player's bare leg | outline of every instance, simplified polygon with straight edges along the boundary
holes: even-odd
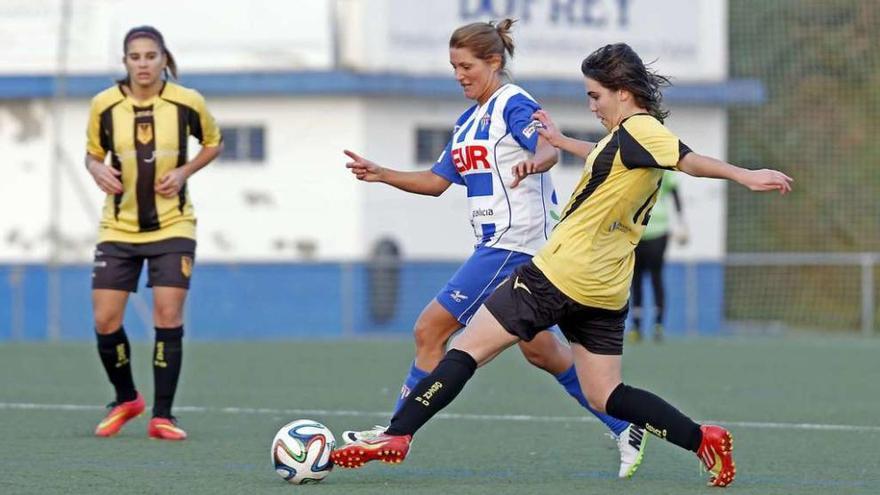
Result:
[[[429,376],[420,381],[402,407],[393,418],[387,431],[370,440],[364,440],[351,443],[334,450],[330,458],[341,467],[358,468],[371,461],[382,461],[388,463],[400,463],[407,456],[412,435],[434,415],[447,405],[458,395],[477,367],[486,364],[505,349],[516,343],[519,338],[507,332],[487,309],[480,307],[469,325],[452,343],[452,348]]]
[[[572,348],[560,341],[552,331],[539,332],[531,342],[522,341],[518,344],[526,359],[532,364],[551,373],[564,389],[583,407],[609,428],[609,434],[616,442],[619,454],[619,463],[618,476],[623,479],[632,477],[643,460],[647,438],[642,428],[600,412],[589,405],[580,385],[573,362]]]
[[[723,487],[733,482],[736,472],[732,454],[732,437],[726,429],[718,426],[697,424],[663,399],[647,391],[623,384],[621,380],[621,356],[611,356],[592,353],[579,344],[573,344],[572,348],[579,377],[586,396],[594,408],[643,427],[651,433],[695,453],[711,475],[709,485]]]

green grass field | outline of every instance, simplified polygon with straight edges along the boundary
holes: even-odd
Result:
[[[114,439],[98,439],[90,435],[111,395],[92,344],[0,344],[0,493],[162,493],[214,493],[537,494],[680,494],[709,492],[694,456],[656,438],[650,438],[645,460],[633,480],[616,480],[617,450],[601,425],[587,416],[550,376],[529,367],[514,348],[477,374],[456,402],[419,432],[409,459],[399,467],[376,464],[357,471],[335,470],[321,485],[289,486],[276,476],[269,462],[269,443],[278,427],[288,421],[303,417],[319,420],[335,431],[383,423],[410,360],[411,343],[402,340],[376,341],[187,344],[176,412],[191,438],[175,445],[145,438],[146,418],[138,418]],[[880,492],[880,341],[813,337],[782,339],[689,340],[627,347],[624,363],[626,382],[655,391],[697,419],[720,422],[734,431],[738,475],[731,494],[851,494]],[[152,395],[148,345],[134,345],[135,378],[148,400]]]

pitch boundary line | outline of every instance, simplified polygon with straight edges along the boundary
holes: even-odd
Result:
[[[390,412],[343,410],[309,409],[292,408],[288,409],[272,408],[183,406],[176,406],[175,411],[181,413],[218,413],[236,415],[272,415],[329,417],[350,417],[389,418]],[[707,420],[703,423],[716,423],[728,426],[757,429],[828,431],[863,432],[880,432],[880,426],[810,423],[736,421]],[[435,418],[449,420],[495,421],[549,423],[579,422],[584,423],[594,423],[599,421],[592,416],[551,416],[529,415],[440,413]],[[100,411],[106,408],[94,405],[0,402],[0,410],[84,411]]]

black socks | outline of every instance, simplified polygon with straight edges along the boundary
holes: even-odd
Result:
[[[137,393],[134,386],[130,362],[131,358],[130,345],[123,326],[116,331],[107,335],[96,334],[99,356],[108,377],[115,389],[116,395],[116,402],[126,402],[136,399]]]
[[[477,367],[476,361],[467,353],[453,348],[445,356],[431,374],[420,381],[412,390],[400,409],[394,416],[386,433],[390,435],[412,435],[437,413],[451,403],[474,373]]]
[[[631,422],[636,425],[641,426],[653,434],[683,448],[696,452],[702,440],[702,434],[700,426],[671,405],[659,397],[649,392],[620,383],[609,397],[606,406],[606,414]]]
[[[153,355],[153,370],[155,386],[155,397],[153,409],[153,417],[171,418],[171,409],[180,373],[182,361],[182,346],[183,326],[171,328],[162,328],[156,327],[156,337]]]

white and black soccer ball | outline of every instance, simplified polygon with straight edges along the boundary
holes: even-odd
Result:
[[[273,439],[271,446],[271,460],[277,474],[290,483],[294,484],[317,483],[326,477],[334,467],[329,454],[335,447],[335,437],[327,427],[316,421],[305,419],[300,419],[287,424],[280,429]]]

